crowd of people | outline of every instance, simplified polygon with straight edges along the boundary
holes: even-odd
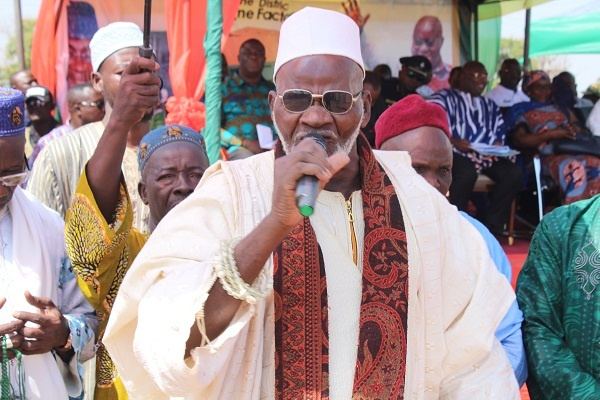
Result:
[[[600,205],[600,154],[589,139],[599,130],[600,108],[577,97],[575,79],[568,71],[551,79],[543,70],[523,73],[518,60],[506,59],[499,70],[500,83],[487,93],[488,71],[476,60],[455,68],[441,60],[442,26],[437,17],[425,16],[416,23],[411,55],[401,57],[397,79],[386,64],[367,71],[361,52],[360,31],[370,17],[362,15],[356,1],[348,2],[343,13],[306,6],[283,22],[272,80],[264,78],[265,48],[258,38],[241,44],[237,70],[223,69],[221,146],[224,160],[210,167],[202,133],[177,123],[150,130],[150,119],[160,103],[161,82],[156,61],[137,56],[144,37],[137,24],[116,21],[99,29],[90,40],[91,82],[69,86],[66,124],[57,123],[53,93],[25,70],[11,76],[11,87],[0,90],[0,398],[39,399],[291,399],[311,397],[317,399],[519,399],[519,389],[526,381],[532,399],[593,399],[600,392],[598,258],[600,234],[595,223]],[[532,158],[539,156],[564,205],[544,216],[532,240],[530,252],[513,292],[511,265],[497,238],[504,230],[512,202],[527,185]],[[303,217],[296,203],[298,180],[312,175],[318,195],[311,217]],[[470,215],[474,185],[481,173],[495,181],[480,221]],[[513,147],[521,153],[487,154],[480,145]],[[259,130],[271,132],[276,143],[259,138]],[[587,150],[569,146],[587,139]]]

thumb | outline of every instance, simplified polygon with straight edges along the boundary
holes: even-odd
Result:
[[[331,172],[332,176],[334,175],[349,163],[350,159],[346,154],[341,153],[337,153],[327,158],[332,168],[330,172]]]
[[[25,297],[27,301],[30,305],[32,305],[41,310],[52,307],[54,306],[53,302],[49,298],[43,297],[39,297],[32,295],[29,291],[25,291]]]

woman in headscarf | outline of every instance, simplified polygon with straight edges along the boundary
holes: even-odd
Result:
[[[545,72],[537,70],[527,73],[523,80],[523,91],[530,97],[531,101],[517,104],[511,108],[507,116],[507,121],[511,133],[514,146],[521,149],[530,149],[541,155],[542,164],[549,172],[552,178],[561,187],[563,204],[569,204],[575,201],[592,197],[600,191],[600,159],[591,155],[558,155],[554,153],[554,142],[559,139],[575,139],[577,133],[582,131],[575,116],[570,110],[567,103],[569,99],[565,99],[565,91],[558,85],[553,87],[548,76]]]

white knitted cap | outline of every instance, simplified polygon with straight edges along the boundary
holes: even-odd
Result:
[[[312,55],[336,55],[353,59],[365,72],[361,51],[359,28],[355,22],[346,15],[335,11],[310,7],[306,7],[293,14],[284,21],[280,30],[279,45],[274,70],[273,81],[282,65],[296,58]]]
[[[91,58],[93,69],[96,73],[104,60],[114,53],[122,49],[132,47],[138,47],[143,45],[143,33],[139,27],[135,24],[130,22],[114,22],[98,30],[94,35],[90,43]]]

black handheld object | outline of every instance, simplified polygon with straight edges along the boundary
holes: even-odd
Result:
[[[296,204],[300,213],[305,217],[308,217],[313,214],[318,193],[319,183],[318,179],[314,176],[310,175],[303,175],[298,182],[296,190]],[[310,138],[325,149],[326,149],[326,145],[322,135],[316,132],[311,132],[303,139]]]
[[[154,52],[152,47],[150,44],[151,20],[151,16],[152,0],[145,0],[144,13],[144,18],[143,41],[143,45],[139,49],[139,55],[144,58],[153,59]]]

